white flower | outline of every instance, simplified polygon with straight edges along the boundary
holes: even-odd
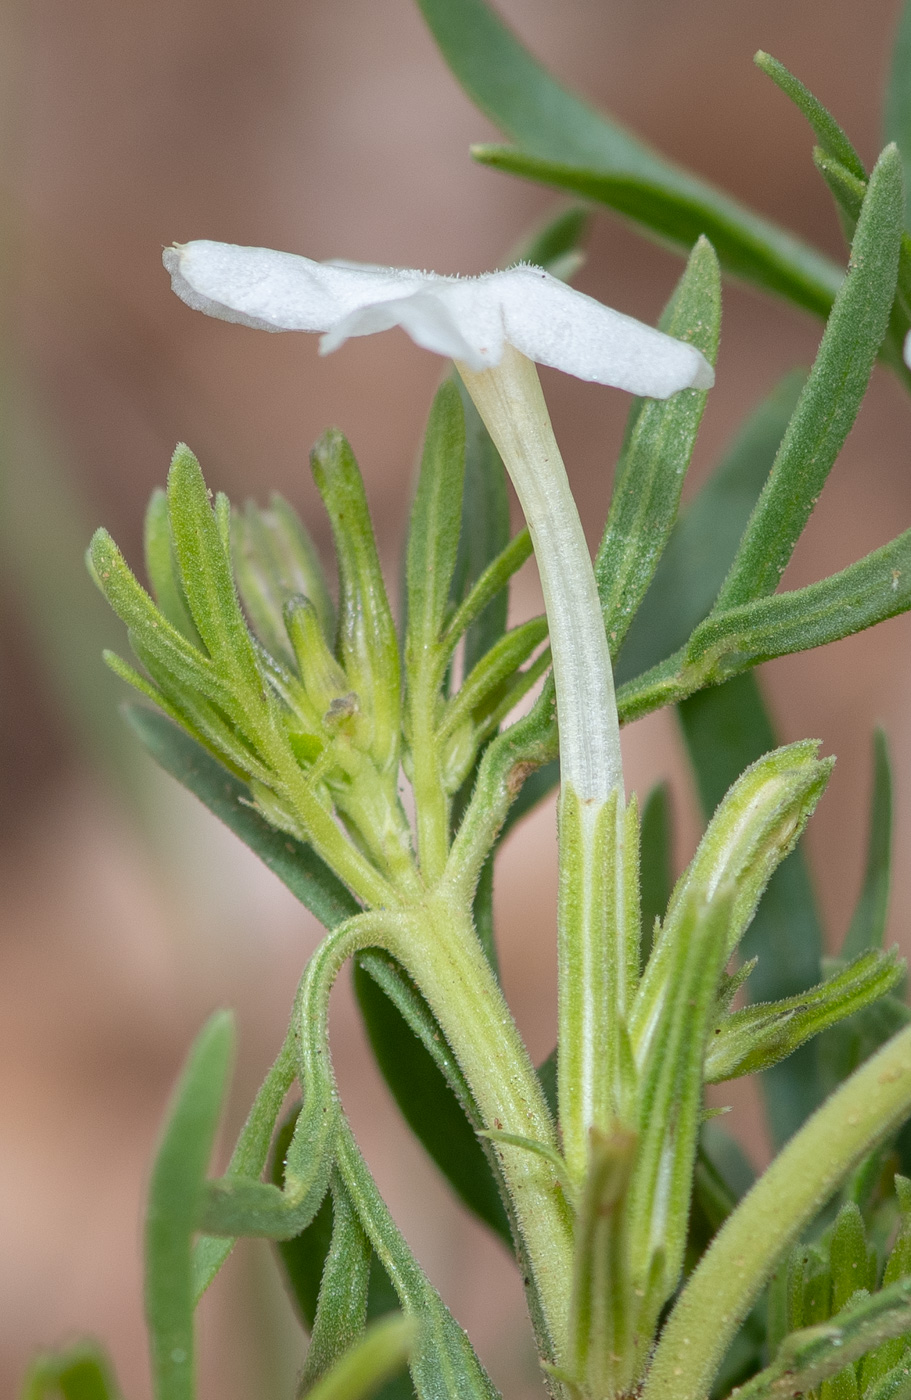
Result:
[[[293,330],[323,332],[320,350],[328,354],[349,338],[401,326],[418,345],[481,371],[499,366],[507,343],[528,358],[584,379],[660,400],[686,387],[708,389],[714,381],[713,369],[697,349],[581,294],[539,268],[523,265],[477,277],[457,278],[428,273],[339,262],[319,263],[294,254],[200,240],[166,249],[163,258],[175,291],[188,305],[217,318],[272,331]]]

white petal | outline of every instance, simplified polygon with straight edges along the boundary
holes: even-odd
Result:
[[[323,331],[322,353],[337,349],[346,339],[400,326],[419,346],[458,360],[477,371],[499,365],[506,340],[528,358],[590,381],[612,385],[646,397],[664,398],[684,387],[710,388],[714,373],[699,351],[571,289],[541,269],[525,266],[465,279],[356,263],[319,263],[293,254],[201,240],[167,249],[163,255],[175,292],[190,306],[218,318],[269,330]]]
[[[172,278],[172,289],[190,306],[220,319],[269,330],[327,331],[355,309],[401,296],[424,278],[422,274],[402,273],[395,270],[321,264],[294,254],[200,240],[166,249],[162,259]]]
[[[497,275],[498,294],[503,310],[506,339],[529,358],[585,380],[618,387],[638,395],[663,399],[685,387],[710,388],[714,381],[713,369],[697,349],[604,305],[572,289],[540,269],[522,265]]]
[[[903,356],[905,364],[911,369],[911,331],[909,331],[905,339],[903,349]]]

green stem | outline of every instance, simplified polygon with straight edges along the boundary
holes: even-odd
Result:
[[[555,1151],[557,1146],[553,1124],[536,1074],[507,1005],[472,927],[469,908],[439,890],[422,904],[394,910],[374,910],[355,916],[333,931],[314,953],[302,980],[294,1014],[299,1030],[299,1076],[305,1089],[305,1113],[323,1114],[336,1093],[327,1045],[329,996],[337,974],[347,959],[365,948],[378,947],[390,953],[410,974],[434,1014],[468,1082],[485,1127],[536,1141]],[[534,1151],[498,1143],[496,1150],[529,1267],[535,1314],[542,1318],[548,1359],[557,1360],[564,1354],[572,1272],[572,1229],[570,1213],[552,1166]],[[301,1133],[302,1142],[319,1133],[318,1121],[313,1130]]]
[[[535,1141],[552,1150],[558,1148],[553,1125],[539,1081],[509,1009],[473,929],[469,912],[462,904],[439,890],[418,912],[413,933],[391,951],[413,977],[432,1010],[468,1082],[486,1128]],[[552,1165],[541,1154],[498,1141],[495,1146],[526,1256],[551,1358],[558,1362],[565,1352],[572,1274],[572,1218]]]
[[[747,1313],[781,1258],[852,1169],[905,1120],[911,1110],[911,1026],[864,1064],[800,1129],[728,1219],[686,1285],[664,1329],[642,1392],[642,1400],[704,1400],[726,1351]]]

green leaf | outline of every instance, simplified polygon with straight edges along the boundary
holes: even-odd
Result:
[[[194,1042],[169,1108],[165,1129],[152,1171],[145,1228],[145,1307],[150,1336],[153,1389],[157,1400],[192,1400],[195,1393],[192,1264],[192,1244],[205,1185],[205,1176],[227,1087],[234,1040],[233,1021],[227,1012],[216,1012]]]
[[[20,1393],[20,1400],[120,1400],[121,1393],[108,1358],[97,1343],[87,1340],[58,1351],[40,1353],[30,1365]]]
[[[168,505],[172,536],[184,591],[196,628],[220,673],[231,681],[233,690],[255,700],[260,697],[262,687],[253,644],[236,595],[230,557],[226,550],[198,461],[182,443],[175,452],[168,477]]]
[[[478,144],[472,147],[472,155],[479,163],[605,206],[635,224],[662,244],[669,244],[685,255],[700,236],[706,236],[715,250],[723,272],[777,295],[821,317],[827,316],[842,278],[839,266],[794,236],[709,185],[653,155],[646,169],[644,160],[633,170],[607,156],[601,164],[542,158],[515,147]]]
[[[181,686],[192,692],[197,691],[204,697],[229,712],[234,708],[231,691],[217,672],[211,659],[198,650],[175,628],[167,621],[127,566],[122,554],[106,531],[99,529],[92,538],[88,558],[90,572],[112,608],[143,646],[143,659],[162,666]]]
[[[325,639],[331,640],[334,633],[334,610],[316,550],[299,516],[279,494],[273,492],[268,510],[261,509],[252,501],[247,502],[242,512],[235,510],[232,521],[232,555],[240,594],[257,634],[274,657],[293,661],[284,627],[284,607],[290,598],[301,595],[309,599],[315,608]]]
[[[640,837],[640,884],[641,926],[640,961],[643,969],[651,952],[656,922],[662,918],[667,908],[673,886],[672,861],[672,820],[670,787],[665,781],[656,785],[649,793],[642,810]]]
[[[760,960],[748,984],[750,995],[758,1001],[774,1001],[801,992],[819,980],[822,934],[807,866],[799,846],[774,872],[740,949],[744,960],[758,955]],[[677,707],[684,738],[693,767],[703,813],[708,819],[731,783],[764,749],[774,746],[775,736],[755,677],[746,673],[723,686],[701,692]],[[823,1094],[813,1049],[800,1050],[764,1075],[761,1081],[773,1140],[778,1145],[786,1141],[818,1104]]]
[[[527,660],[547,636],[547,619],[542,616],[530,620],[506,632],[474,666],[457,692],[444,707],[439,726],[439,734],[441,741],[454,733],[460,725],[468,721],[483,722],[485,711],[491,708],[491,698],[498,699],[502,687]]]
[[[331,521],[339,568],[339,654],[360,706],[372,725],[371,755],[381,772],[393,768],[398,762],[400,735],[400,668],[396,632],[379,562],[363,484],[351,447],[336,428],[326,431],[311,452],[311,468]]]
[[[634,1362],[629,1353],[631,1336],[635,1331],[635,1318],[630,1316],[634,1282],[630,1277],[625,1227],[624,1208],[637,1146],[636,1134],[629,1132],[606,1133],[593,1127],[590,1138],[588,1167],[584,1178],[575,1223],[573,1292],[569,1322],[569,1362],[570,1374],[583,1394],[609,1396],[625,1391]]]
[[[290,1239],[275,1242],[276,1251],[283,1267],[285,1283],[296,1311],[307,1330],[312,1332],[315,1321],[323,1269],[331,1246],[334,1217],[332,1194],[328,1193],[310,1224],[304,1231]],[[284,1189],[284,1162],[300,1109],[298,1102],[288,1113],[277,1134],[271,1156],[270,1177],[273,1184]]]
[[[531,552],[530,538],[525,540],[525,554],[502,573],[491,573],[495,562],[509,544],[509,501],[506,472],[498,453],[460,377],[455,374],[452,379],[460,395],[465,421],[465,465],[461,525],[451,596],[454,605],[462,604],[482,578],[487,579],[487,592],[474,592],[474,602],[463,624],[449,629],[453,646],[467,627],[463,665],[469,669],[489,650],[506,628],[508,601],[506,585],[512,573]]]
[[[323,1271],[332,1241],[334,1216],[332,1194],[328,1193],[320,1209],[307,1229],[290,1240],[276,1242],[276,1249],[283,1268],[285,1282],[293,1304],[304,1326],[312,1332],[315,1321]],[[367,1318],[371,1321],[397,1309],[398,1299],[385,1271],[369,1245],[369,1276],[367,1296]],[[284,1161],[300,1108],[299,1102],[289,1113],[276,1136],[271,1162],[271,1180],[279,1187],[284,1187]],[[414,1393],[409,1379],[407,1375],[387,1382],[382,1389],[382,1400],[406,1400]]]
[[[887,738],[883,730],[876,728],[873,742],[873,788],[871,798],[867,855],[863,886],[839,955],[842,960],[850,960],[866,950],[883,947],[888,908],[891,873],[892,822],[892,777]]]
[[[863,884],[850,926],[837,959],[830,961],[833,971],[838,972],[846,961],[883,946],[889,896],[892,816],[891,774],[885,734],[877,729],[874,738],[874,777],[870,814],[866,869]],[[829,1091],[835,1087],[910,1019],[911,1013],[899,996],[886,996],[867,1008],[848,1023],[832,1028],[818,1044],[817,1052],[822,1082]]]
[[[793,1137],[727,1221],[683,1289],[662,1332],[643,1391],[643,1400],[695,1400],[708,1392],[714,1374],[732,1338],[782,1257],[853,1169],[896,1130],[911,1111],[911,1028],[905,1029],[840,1087]],[[848,1342],[864,1336],[858,1355],[875,1343],[875,1327],[896,1319],[890,1309],[909,1306],[911,1281],[905,1281],[894,1294],[886,1290],[839,1317],[836,1327],[842,1334],[841,1358],[833,1369],[835,1373],[851,1359]]]
[[[905,0],[900,9],[893,48],[889,79],[884,102],[883,125],[886,140],[895,142],[901,154],[903,167],[906,205],[905,222],[911,224],[911,6]]]
[[[740,1388],[739,1395],[744,1400],[764,1400],[768,1397],[787,1397],[814,1389],[860,1358],[874,1346],[907,1330],[911,1324],[911,1280],[904,1280],[871,1296],[866,1296],[841,1310],[828,1322],[793,1333],[783,1341],[772,1364]]]
[[[680,669],[683,677],[690,668],[698,675],[698,685],[713,684],[767,660],[824,645],[870,627],[911,608],[911,530],[845,569],[805,588],[778,594],[714,613],[694,631]],[[693,688],[692,681],[683,680],[684,688]]]
[[[726,962],[743,937],[773,871],[792,849],[828,781],[833,761],[817,761],[815,741],[804,741],[772,752],[747,768],[720,803],[692,861],[677,884],[636,997],[629,1027],[637,1064],[651,1053],[650,1046],[665,1003],[676,995],[674,969],[689,895],[696,893],[706,900],[716,888],[731,883],[733,899],[725,953]]]
[[[911,1275],[911,1215],[908,1208],[911,1203],[911,1184],[906,1177],[895,1175],[895,1186],[900,1208],[900,1224],[897,1238],[887,1261],[883,1276],[883,1286],[891,1285]],[[909,1344],[908,1337],[889,1339],[867,1355],[861,1370],[861,1382],[864,1389],[882,1380],[901,1364]]]
[[[828,110],[813,95],[779,60],[760,50],[754,55],[754,62],[794,103],[807,119],[816,135],[822,149],[837,160],[859,179],[866,180],[866,171],[856,151],[844,131]]]
[[[832,1285],[831,1304],[832,1312],[836,1313],[848,1305],[858,1289],[875,1286],[876,1279],[870,1280],[870,1260],[863,1217],[856,1203],[849,1201],[841,1206],[833,1230],[830,1251]]]
[[[481,572],[449,621],[443,639],[446,652],[451,653],[466,630],[472,636],[472,625],[482,623],[493,603],[502,601],[502,623],[494,635],[494,629],[485,625],[484,648],[478,651],[477,660],[481,660],[505,631],[505,607],[508,597],[506,590],[510,578],[532,554],[531,537],[526,528],[512,538]],[[463,666],[469,667],[467,654]]]
[[[841,280],[841,271],[821,255],[705,183],[661,158],[645,145],[558,85],[482,0],[419,0],[421,9],[448,64],[472,100],[518,145],[519,149],[480,147],[473,152],[481,161],[607,204],[618,212],[641,223],[650,232],[689,251],[701,233],[710,239],[724,268],[824,316]]]
[[[452,380],[445,381],[436,394],[425,435],[421,467],[410,520],[407,551],[407,618],[406,663],[413,678],[429,665],[435,670],[436,653],[455,572],[462,519],[462,498],[465,469],[465,421],[458,390]]]
[[[168,511],[167,494],[159,488],[152,493],[145,516],[144,549],[146,570],[156,602],[167,620],[197,648],[202,649],[202,643],[189,609],[177,566]]]
[[[871,176],[854,239],[848,271],[831,312],[815,362],[779,450],[773,469],[749,522],[741,545],[715,606],[720,611],[774,591],[859,408],[887,326],[895,290],[902,225],[902,192],[900,159],[894,146],[885,149]]]
[[[690,388],[663,400],[649,400],[634,406],[635,423],[618,462],[611,506],[595,565],[596,579],[612,654],[619,652],[632,620],[651,581],[678,512],[682,484],[688,468],[708,393]],[[700,238],[661,321],[661,330],[696,346],[713,365],[717,356],[721,311],[720,273],[714,250],[704,238]]]
[[[410,1358],[410,1371],[419,1400],[453,1400],[454,1395],[463,1400],[495,1400],[497,1393],[467,1338],[421,1269],[394,1223],[345,1122],[343,1122],[339,1140],[338,1157],[339,1167],[352,1201],[374,1249],[396,1290],[406,1315],[421,1320],[418,1342]]]
[[[656,1022],[640,1067],[639,1123],[640,1141],[629,1196],[629,1244],[632,1276],[635,1286],[646,1294],[639,1329],[646,1349],[653,1336],[660,1309],[676,1287],[682,1269],[703,1097],[703,1062],[720,977],[730,952],[730,926],[736,923],[736,902],[740,895],[731,876],[722,874],[719,881],[713,881],[709,898],[702,880],[682,889],[672,930],[668,920],[668,989],[655,1018]],[[648,1298],[649,1283],[661,1251],[660,1284]]]
[[[864,1400],[907,1400],[911,1393],[911,1350],[906,1349],[899,1363],[881,1379],[871,1385],[864,1395]]]
[[[512,1237],[506,1213],[491,1168],[492,1156],[486,1153],[475,1133],[483,1125],[465,1080],[425,1001],[401,969],[381,953],[366,953],[357,960],[354,976],[355,988],[375,1058],[406,1121],[464,1204],[512,1249]]]
[[[325,1374],[308,1393],[308,1400],[366,1400],[375,1393],[408,1362],[420,1332],[416,1320],[398,1315],[373,1324],[358,1342],[339,1358],[332,1370]]]
[[[350,893],[310,846],[274,828],[250,805],[248,787],[229,773],[194,741],[163,716],[143,707],[129,706],[125,711],[128,722],[144,746],[160,765],[198,798],[265,862],[267,866],[319,920],[329,930],[357,912],[358,907]]]
[[[808,1039],[870,1006],[902,980],[905,966],[894,950],[887,954],[877,950],[870,950],[818,986],[791,998],[774,1003],[749,1006],[725,1018],[717,1027],[708,1048],[705,1066],[706,1083],[715,1083],[763,1070],[785,1058]]]
[[[372,1250],[341,1181],[334,1179],[331,1192],[333,1225],[330,1245],[322,1270],[317,1308],[301,1384],[308,1389],[324,1376],[350,1347],[356,1343],[365,1326]]]
[[[651,668],[681,648],[709,611],[722,584],[795,407],[806,376],[798,370],[786,376],[752,414],[705,485],[678,518],[648,590],[630,628],[615,669],[618,686]]]

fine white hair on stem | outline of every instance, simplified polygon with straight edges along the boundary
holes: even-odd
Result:
[[[685,387],[707,389],[713,382],[713,369],[697,349],[577,292],[542,269],[526,265],[468,278],[348,263],[322,263],[288,253],[201,240],[165,249],[164,258],[175,292],[190,306],[218,318],[272,331],[298,330],[324,333],[320,349],[326,354],[349,339],[400,326],[421,347],[462,362],[475,372],[498,366],[508,343],[529,359],[589,381],[620,388],[641,396],[664,398]]]

